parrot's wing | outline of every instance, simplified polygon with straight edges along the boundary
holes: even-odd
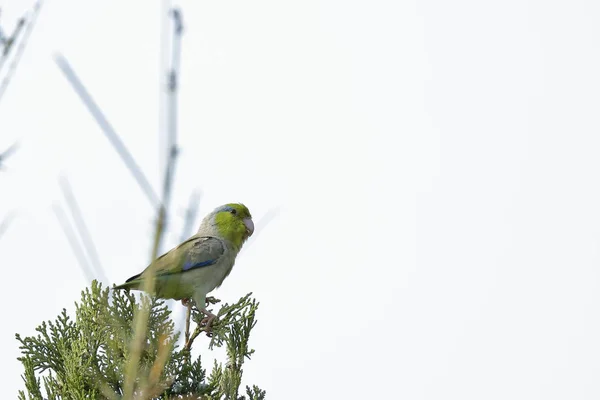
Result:
[[[129,282],[137,279],[144,275],[153,274],[158,277],[168,275],[184,272],[198,268],[206,267],[215,264],[225,252],[225,247],[221,239],[215,237],[203,236],[193,236],[175,248],[164,254],[158,258],[140,274],[131,277],[125,282]]]
[[[181,268],[183,272],[198,268],[206,267],[215,264],[225,252],[225,247],[222,240],[214,237],[203,237],[194,241],[188,251],[184,262]]]

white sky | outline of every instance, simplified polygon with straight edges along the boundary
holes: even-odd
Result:
[[[174,213],[179,216],[194,188],[203,190],[200,215],[225,202],[242,201],[258,219],[277,206],[281,211],[240,257],[232,274],[215,295],[230,302],[252,290],[261,303],[251,345],[258,351],[245,368],[244,381],[267,389],[269,399],[379,399],[598,399],[600,368],[600,119],[600,4],[596,1],[373,1],[309,0],[298,2],[264,1],[181,1],[185,23],[180,120],[181,156],[178,163]],[[45,5],[20,66],[0,106],[0,151],[18,139],[22,146],[0,174],[0,217],[14,209],[19,215],[0,242],[3,277],[4,328],[0,332],[1,375],[5,394],[22,387],[15,332],[29,335],[42,320],[53,319],[64,306],[70,309],[87,283],[52,212],[52,203],[63,201],[56,180],[61,173],[68,175],[98,248],[110,283],[119,282],[146,267],[154,212],[112,148],[51,58],[57,50],[65,55],[156,187],[160,182],[158,119],[160,8],[159,2],[50,0]],[[21,0],[3,1],[1,25],[7,30],[30,4]],[[168,247],[176,244],[183,219],[174,219]]]

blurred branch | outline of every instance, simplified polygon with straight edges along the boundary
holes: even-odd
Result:
[[[139,374],[139,363],[145,343],[147,329],[151,306],[149,302],[144,302],[141,307],[134,317],[133,323],[134,327],[134,336],[130,342],[130,357],[125,368],[125,377],[123,387],[123,399],[132,399],[135,392],[135,384]],[[162,205],[159,209],[151,258],[151,262],[157,258],[160,241],[164,231],[165,209]],[[143,281],[141,290],[146,293],[153,293],[155,286],[154,272],[151,270]]]
[[[246,246],[242,248],[242,251],[255,241],[259,233],[278,215],[280,210],[279,207],[274,207],[276,208],[269,209],[265,215],[264,215],[257,221],[256,226],[257,228],[254,234],[250,238]]]
[[[23,28],[25,24],[26,20],[22,16],[18,21],[17,25],[11,35],[6,38],[2,37],[2,53],[0,56],[0,71],[1,71],[9,57],[9,53],[17,39],[19,34]]]
[[[26,20],[23,16],[18,21],[16,26],[12,33],[8,36],[5,36],[2,32],[2,37],[0,38],[0,42],[2,45],[2,52],[0,56],[0,71],[1,71],[7,59],[8,59],[9,53],[12,48],[25,24]]]
[[[186,209],[184,218],[184,228],[183,226],[180,242],[183,242],[191,236],[195,220],[196,220],[199,207],[200,198],[200,194],[198,191],[194,191],[190,197],[187,209]],[[191,306],[190,304],[186,307],[185,316],[185,342],[187,343],[190,338],[190,328],[191,310]]]
[[[198,214],[198,210],[200,203],[200,192],[194,191],[190,197],[190,201],[188,207],[185,211],[185,219],[182,230],[180,242],[183,242],[192,235],[192,228]],[[185,311],[185,341],[187,344],[190,339],[190,320],[192,316],[192,308],[189,303]]]
[[[0,169],[2,169],[3,165],[3,163],[5,160],[7,158],[12,154],[15,152],[18,147],[18,142],[15,142],[7,149],[2,153],[0,153]]]
[[[8,229],[8,228],[14,219],[15,215],[15,213],[14,212],[10,212],[10,213],[6,215],[2,221],[0,223],[0,239]]]
[[[167,147],[168,155],[163,184],[162,201],[158,209],[158,213],[151,262],[157,258],[161,245],[167,223],[167,218],[173,187],[174,175],[177,152],[177,127],[176,123],[177,113],[177,95],[178,89],[177,82],[178,78],[181,28],[181,14],[179,10],[172,10],[175,26],[173,52],[169,84],[169,103],[167,119],[168,123],[167,140]],[[123,391],[125,399],[133,398],[135,391],[135,382],[138,375],[139,362],[146,335],[146,329],[150,310],[148,305],[143,307],[136,315],[134,320],[135,334],[131,344],[131,356],[127,365]],[[144,280],[141,290],[147,293],[153,293],[155,282],[153,275]]]
[[[195,221],[196,221],[199,208],[200,198],[200,194],[198,191],[194,191],[191,195],[189,201],[187,209],[185,210],[184,219],[184,224],[181,235],[180,242],[187,240],[191,236]]]
[[[184,339],[187,346],[187,343],[190,343],[190,324],[192,308],[192,303],[190,302],[189,301],[186,307],[185,322],[185,335]]]
[[[158,197],[148,180],[114,129],[110,124],[100,109],[79,79],[64,56],[59,54],[55,56],[55,61],[73,88],[94,118],[123,161],[146,196],[151,203],[153,207],[159,207],[160,202]]]
[[[166,213],[169,209],[171,200],[172,189],[174,178],[177,153],[178,155],[177,137],[178,97],[178,85],[180,64],[181,48],[181,37],[183,30],[181,12],[178,8],[170,9],[170,14],[173,19],[173,33],[171,51],[171,62],[168,75],[167,98],[167,129],[166,133],[167,139],[167,160],[163,184],[162,201],[162,205],[165,210],[164,221],[163,219],[164,229],[167,226]],[[162,237],[159,237],[159,248],[160,250]]]
[[[99,256],[93,240],[83,217],[77,201],[73,193],[67,178],[63,176],[59,180],[59,184],[65,198],[68,208],[73,219],[77,230],[81,239],[84,248],[91,262],[92,266],[95,271],[95,277],[108,285],[108,281],[100,262]]]
[[[159,72],[160,76],[159,81],[159,98],[158,114],[158,122],[159,132],[163,132],[166,126],[165,121],[165,117],[166,109],[165,105],[164,86],[165,83],[163,79],[169,77],[163,75],[164,71],[168,71],[169,67],[169,59],[168,55],[169,47],[169,23],[171,6],[172,0],[160,0],[160,14],[161,18],[160,23],[160,36],[159,59]],[[165,137],[159,134],[158,137],[159,141],[158,145],[159,151],[159,174],[162,174],[165,169],[166,159],[164,156],[163,149],[167,146]]]
[[[87,280],[91,282],[94,280],[93,272],[77,239],[73,229],[72,228],[69,223],[66,215],[60,206],[55,204],[53,207],[54,212],[69,243],[71,248],[83,271],[86,276]]]
[[[14,45],[21,30],[26,23],[26,26],[18,46],[15,51],[13,59],[4,78],[0,84],[0,100],[1,100],[21,58],[36,21],[38,15],[41,8],[42,2],[40,0],[34,5],[32,14],[27,24],[25,17],[21,18],[11,36],[5,39],[3,53],[0,59],[0,72],[6,60],[8,59],[10,50]]]

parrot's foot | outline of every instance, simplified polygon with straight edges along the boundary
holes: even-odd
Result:
[[[189,298],[182,298],[181,301],[182,305],[186,306],[191,305],[189,304],[195,305],[195,301]],[[212,297],[206,297],[206,299],[205,301],[207,305],[210,304],[215,304],[221,301],[215,298],[211,296]]]
[[[208,336],[212,336],[212,325],[213,321],[217,318],[217,316],[213,314],[204,308],[200,311],[206,315],[206,317],[201,320],[201,323],[205,325],[206,332]]]

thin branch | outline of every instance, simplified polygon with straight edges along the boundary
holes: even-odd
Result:
[[[198,191],[194,191],[190,197],[189,203],[184,216],[184,228],[183,226],[180,242],[184,241],[191,236],[194,222],[196,220],[199,207],[200,199],[200,194]],[[191,309],[191,305],[186,306],[185,319],[185,342],[188,343],[190,336],[190,327]]]
[[[42,2],[38,1],[34,6],[32,15],[24,31],[12,61],[8,68],[8,71],[0,85],[0,100],[1,100],[12,77],[18,65],[32,31],[41,8]],[[9,47],[13,46],[20,29],[22,28],[25,23],[25,18],[21,18],[17,27],[9,39],[12,40],[11,46],[5,45],[3,57],[0,60],[0,70],[1,70],[4,62],[8,57]]]
[[[190,302],[189,301],[186,307],[185,328],[185,340],[186,346],[190,341],[190,323],[192,308],[192,303]]]
[[[7,149],[2,153],[0,155],[0,169],[2,168],[3,164],[4,161],[15,152],[18,147],[18,142],[15,142]]]
[[[171,52],[171,61],[167,91],[168,95],[167,110],[167,129],[166,133],[167,139],[167,160],[163,184],[162,201],[162,206],[168,211],[170,206],[176,163],[176,159],[178,152],[177,139],[178,97],[178,84],[180,64],[181,48],[181,37],[183,30],[181,11],[175,8],[169,12],[173,19],[173,32]],[[166,229],[168,222],[165,218],[164,223]],[[159,250],[161,242],[162,236],[159,240]]]
[[[257,221],[256,226],[257,228],[254,234],[250,238],[247,243],[242,249],[242,251],[255,241],[259,233],[278,215],[280,210],[279,207],[275,207],[268,210],[266,214],[264,215]]]
[[[73,88],[94,118],[123,161],[150,202],[153,207],[158,207],[160,203],[159,198],[146,177],[127,148],[91,96],[87,91],[64,56],[58,54],[53,58]]]
[[[169,144],[167,148],[168,156],[163,184],[162,201],[158,209],[158,213],[151,262],[155,260],[161,247],[167,221],[167,213],[169,209],[172,191],[177,150],[175,124],[171,123],[169,126],[170,132],[167,132]],[[128,399],[133,397],[136,378],[138,375],[138,362],[140,358],[146,332],[147,323],[149,315],[149,305],[144,307],[136,314],[134,322],[135,328],[135,335],[131,343],[131,355],[127,365],[124,386],[124,398]],[[175,104],[170,107],[172,117],[169,117],[169,121],[176,118],[176,95],[177,89],[176,80],[178,71],[172,71],[171,77],[175,77],[175,84],[169,84],[171,102]],[[147,293],[153,293],[156,282],[151,272],[143,282],[141,290]]]
[[[135,315],[133,323],[134,327],[134,336],[130,343],[131,351],[129,360],[125,368],[125,375],[123,391],[124,394],[123,399],[129,399],[133,398],[136,380],[138,376],[139,366],[139,362],[144,345],[148,320],[150,313],[150,303],[146,302]],[[153,262],[157,257],[160,240],[164,231],[165,209],[162,205],[159,209],[151,259]],[[155,286],[155,277],[151,269],[143,281],[141,290],[146,293],[153,293]]]
[[[8,229],[13,220],[14,220],[15,214],[14,212],[9,212],[0,223],[0,239]]]
[[[197,323],[194,331],[190,336],[189,332],[189,328],[190,318],[186,318],[186,337],[185,344],[183,349],[190,352],[194,341],[202,332],[206,332],[208,336],[211,332],[211,328],[204,324]],[[207,308],[210,304],[216,304],[222,301],[211,296],[205,298]],[[188,304],[188,312],[191,317],[192,305]]]
[[[193,333],[186,340],[186,342],[183,349],[188,352],[191,351],[192,345],[194,341],[202,332],[206,332],[207,330],[206,326],[202,326],[199,324],[197,324],[195,329]]]
[[[65,198],[68,208],[73,219],[78,233],[81,239],[84,248],[90,260],[96,276],[102,281],[100,282],[108,283],[108,281],[101,263],[96,247],[83,217],[77,201],[74,195],[67,178],[63,176],[59,179],[59,184]]]
[[[165,104],[166,98],[164,95],[164,87],[165,83],[164,79],[169,77],[162,74],[169,69],[169,59],[168,55],[169,47],[169,27],[170,29],[169,13],[172,7],[172,0],[160,0],[160,13],[161,17],[160,26],[159,69],[160,73],[159,86],[159,94],[158,98],[159,102],[158,113],[157,112],[159,132],[163,132],[166,128],[165,118],[166,110]],[[162,174],[165,169],[167,159],[165,156],[163,149],[168,147],[166,143],[166,138],[162,135],[158,135],[159,143],[158,142],[159,154],[159,174]]]
[[[9,53],[15,44],[21,31],[26,23],[26,18],[22,17],[18,20],[17,25],[11,34],[7,38],[3,38],[2,52],[0,55],[0,71],[1,71],[6,61],[9,57]]]
[[[184,224],[180,240],[182,242],[189,238],[192,234],[192,229],[193,231],[195,221],[196,221],[199,208],[200,200],[200,192],[194,191],[191,195],[189,201],[187,209],[185,210],[184,219]]]
[[[74,254],[80,265],[88,281],[90,282],[94,279],[93,272],[86,258],[81,246],[78,242],[74,231],[70,225],[67,218],[66,214],[60,206],[55,204],[53,207],[54,212]]]
[[[152,399],[160,395],[166,388],[165,384],[160,382],[160,378],[167,363],[173,348],[173,344],[168,335],[164,334],[158,338],[158,349],[156,358],[151,368],[148,381],[141,393],[143,394],[142,398]]]

